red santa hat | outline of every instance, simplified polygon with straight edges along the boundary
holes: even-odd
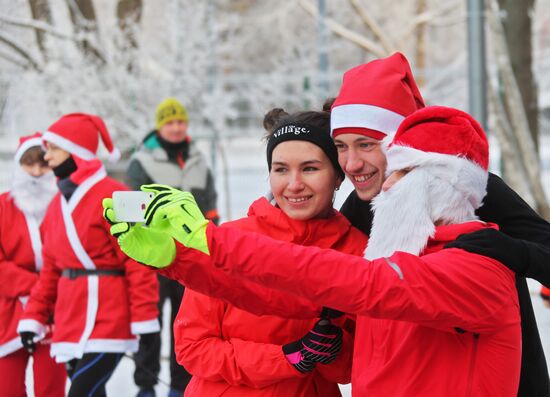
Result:
[[[387,137],[390,141],[402,121],[415,111],[425,106],[423,99],[418,89],[408,62],[404,55],[400,53],[396,53],[389,57],[376,60],[353,68],[344,74],[342,86],[339,94],[332,106],[331,113],[331,132],[333,137],[346,133],[360,134],[381,140]]]
[[[475,210],[480,206],[486,193],[486,188],[488,173],[489,150],[486,136],[480,124],[468,114],[458,109],[436,106],[431,106],[420,110],[405,119],[399,128],[387,152],[387,174],[397,170],[420,167],[429,169],[433,174],[449,182],[466,197]]]
[[[421,109],[406,118],[399,128],[387,151],[387,174],[397,171],[410,169],[407,173],[387,190],[380,193],[372,202],[374,213],[373,223],[368,246],[364,254],[367,259],[389,256],[396,251],[408,252],[417,255],[425,248],[429,238],[434,236],[436,229],[435,224],[456,224],[478,220],[474,210],[480,207],[485,196],[488,176],[488,144],[483,129],[469,114],[456,109],[432,106]]]
[[[63,116],[57,121],[49,127],[47,132],[43,135],[43,140],[50,142],[58,146],[64,150],[85,160],[91,160],[96,158],[100,137],[109,153],[109,161],[117,161],[120,157],[120,152],[114,146],[109,133],[105,124],[101,118],[95,115],[80,113],[71,113]]]
[[[41,147],[42,145],[42,134],[39,132],[35,132],[34,134],[26,136],[19,137],[19,144],[14,156],[16,163],[19,163],[23,155],[26,151],[32,147],[38,146]]]

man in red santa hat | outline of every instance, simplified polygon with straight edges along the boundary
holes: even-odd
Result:
[[[34,395],[38,397],[61,397],[65,395],[65,368],[50,357],[50,344],[45,342],[36,344],[35,348],[31,353],[25,350],[17,333],[16,328],[31,290],[38,280],[38,274],[43,266],[41,252],[43,236],[42,222],[47,207],[57,190],[54,177],[44,158],[40,133],[21,138],[15,154],[15,170],[10,191],[0,195],[0,280],[0,374],[0,395],[10,397],[26,396],[25,379],[27,365],[32,353],[33,361]]]
[[[496,260],[458,249],[442,249],[461,234],[498,227],[479,220],[475,214],[486,194],[488,158],[487,140],[481,126],[466,113],[455,109],[429,106],[414,113],[402,122],[387,152],[387,178],[373,203],[374,215],[373,228],[364,259],[329,250],[299,246],[273,240],[257,234],[217,228],[203,217],[189,192],[161,190],[162,200],[153,200],[147,209],[149,229],[144,229],[142,242],[146,242],[145,233],[165,233],[199,256],[208,255],[212,264],[236,277],[243,277],[268,287],[283,290],[325,306],[357,315],[352,376],[353,396],[447,396],[451,395],[516,396],[519,383],[521,360],[521,333],[519,307],[513,272]],[[168,266],[178,266],[179,257],[190,257],[179,247],[166,251]],[[128,255],[138,254],[144,249],[143,245],[137,251],[129,235],[119,239],[122,248]]]
[[[65,362],[71,382],[69,396],[104,395],[106,383],[125,352],[138,350],[137,335],[155,333],[160,329],[157,317],[158,286],[155,274],[121,253],[116,242],[109,234],[109,226],[101,215],[101,199],[114,191],[127,189],[124,185],[107,176],[104,166],[96,156],[100,138],[109,152],[110,158],[117,158],[117,153],[105,124],[98,116],[81,113],[64,115],[50,127],[43,137],[46,148],[45,158],[57,178],[58,192],[49,208],[43,223],[45,235],[43,254],[44,265],[38,282],[32,292],[18,327],[24,346],[29,350],[34,350],[36,341],[44,336],[48,320],[53,313],[55,325],[52,337],[51,353],[58,362]]]
[[[425,105],[408,63],[403,54],[397,53],[389,57],[380,59],[353,68],[345,73],[340,92],[332,106],[331,119],[332,134],[339,153],[339,163],[355,189],[347,198],[341,209],[342,214],[357,228],[370,236],[373,216],[371,201],[380,191],[385,179],[387,163],[385,149],[392,140],[402,120]],[[462,236],[451,245],[500,260],[518,275],[516,280],[522,319],[522,365],[520,385],[518,393],[519,397],[550,396],[550,383],[546,361],[525,277],[532,277],[543,284],[550,285],[550,224],[543,219],[516,193],[497,176],[489,172],[486,197],[481,207],[475,213],[484,221],[498,223],[500,230],[487,229]]]

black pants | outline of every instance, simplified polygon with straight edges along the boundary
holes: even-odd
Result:
[[[91,397],[106,397],[105,385],[112,375],[123,354],[121,353],[85,353],[81,359],[75,359],[70,361],[66,364],[67,372],[71,381],[71,386],[69,390],[68,397],[80,397],[84,396]]]
[[[170,384],[171,388],[184,391],[192,376],[180,365],[177,363],[174,348],[174,340],[173,325],[180,306],[184,291],[184,287],[177,282],[159,275],[160,292],[159,309],[159,319],[162,328],[163,307],[165,300],[169,298],[171,307],[170,324],[171,337],[170,354],[170,373],[171,377]],[[134,374],[134,380],[137,386],[141,388],[149,388],[154,386],[157,382],[157,378],[160,371],[160,355],[161,345],[160,334],[149,343],[143,343],[141,339],[138,351],[135,355],[135,360],[136,368]]]

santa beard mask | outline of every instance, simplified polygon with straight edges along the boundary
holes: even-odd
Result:
[[[17,207],[26,214],[35,216],[41,221],[51,200],[58,190],[55,181],[54,173],[50,171],[39,177],[35,177],[29,174],[17,163],[15,169],[13,183],[10,193],[14,200]]]
[[[427,167],[417,167],[405,175],[388,190],[377,195],[372,201],[371,205],[374,212],[373,223],[367,247],[364,254],[365,258],[371,260],[378,258],[391,256],[395,251],[399,251],[419,255],[425,248],[429,238],[435,236],[435,222],[439,221],[443,224],[454,224],[477,220],[473,206],[461,192],[447,180],[438,177]]]

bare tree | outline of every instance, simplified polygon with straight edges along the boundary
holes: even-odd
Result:
[[[121,51],[127,55],[125,61],[128,72],[133,72],[136,66],[136,61],[135,56],[138,45],[137,32],[141,19],[143,8],[142,0],[119,0],[117,6],[117,20],[121,35],[120,42],[117,44]]]
[[[514,188],[521,190],[523,184],[527,184],[529,192],[535,201],[535,205],[540,215],[550,220],[550,210],[540,177],[541,173],[536,142],[530,130],[526,108],[522,99],[520,87],[513,70],[499,7],[497,0],[491,0],[488,12],[488,19],[491,27],[495,61],[500,82],[500,86],[495,88],[495,82],[491,89],[500,94],[492,93],[496,111],[495,117],[497,121],[496,126],[501,127],[502,131],[497,131],[501,147],[505,148],[511,143],[515,150],[506,150],[504,161],[512,164],[505,164],[512,173],[507,180]],[[514,167],[520,166],[512,171],[510,166]]]
[[[31,12],[32,18],[35,20],[44,22],[51,25],[52,21],[52,16],[49,1],[47,0],[29,0],[29,4]],[[35,30],[36,38],[38,46],[42,54],[44,61],[47,61],[48,57],[46,46],[45,44],[46,36],[45,32],[40,30]]]
[[[538,148],[538,113],[537,92],[536,83],[533,74],[533,57],[532,32],[532,16],[535,0],[524,0],[520,1],[508,0],[498,0],[501,18],[509,56],[512,69],[518,85],[529,125],[529,129],[533,138],[536,148]]]
[[[69,7],[71,21],[72,21],[76,36],[84,38],[78,43],[83,53],[93,61],[95,61],[101,64],[105,64],[106,60],[98,44],[99,40],[99,34],[97,24],[95,9],[92,0],[66,0]]]

